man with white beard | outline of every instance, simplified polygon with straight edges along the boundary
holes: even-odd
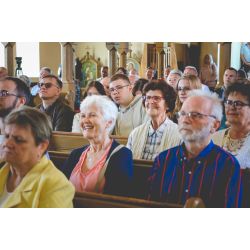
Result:
[[[194,90],[186,100],[177,116],[179,132],[183,141],[181,145],[162,152],[156,158],[154,162],[149,180],[150,184],[148,196],[148,199],[173,203],[184,204],[188,198],[194,197],[198,197],[202,199],[206,207],[238,207],[240,202],[241,181],[239,164],[235,157],[225,151],[220,147],[215,145],[211,139],[211,135],[219,128],[222,115],[222,105],[216,94],[205,93],[200,90]]]

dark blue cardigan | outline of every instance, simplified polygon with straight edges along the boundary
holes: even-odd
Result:
[[[105,180],[104,193],[109,194],[118,195],[129,196],[131,192],[133,177],[133,165],[132,152],[127,147],[123,147],[110,158],[105,174]],[[89,145],[84,145],[86,146],[80,148],[74,149],[71,153],[69,157],[65,162],[62,169],[63,172],[69,180],[71,174],[79,159],[84,150],[86,150]],[[107,160],[111,153],[119,144],[117,141],[113,140],[110,151],[107,156]]]

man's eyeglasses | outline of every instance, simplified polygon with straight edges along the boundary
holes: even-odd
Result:
[[[183,91],[184,92],[192,90],[188,87],[178,87],[177,90],[178,92]]]
[[[47,83],[38,83],[39,88],[43,87],[43,86],[47,89],[52,87],[53,86],[59,88],[57,85],[49,82]]]
[[[129,86],[129,84],[123,86],[119,86],[119,85],[114,88],[110,88],[109,91],[112,93],[116,91],[118,92],[123,88]]]
[[[227,106],[233,106],[234,108],[241,109],[241,108],[246,106],[250,106],[249,104],[239,101],[235,101],[229,100],[228,99],[224,101],[224,104]]]
[[[183,111],[179,111],[181,112],[177,112],[176,115],[177,119],[181,119],[179,118],[186,116],[193,120],[198,120],[203,118],[204,117],[210,117],[216,119],[217,119],[216,116],[212,115],[208,115],[197,112],[189,112],[187,113]]]
[[[158,96],[151,96],[145,95],[147,96],[142,96],[143,100],[149,102],[151,100],[154,102],[158,103],[162,100],[160,99],[164,99],[164,97]]]
[[[0,90],[0,97],[6,97],[11,96],[22,97],[14,93],[11,93],[6,90]]]

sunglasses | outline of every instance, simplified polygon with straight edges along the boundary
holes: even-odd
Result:
[[[47,83],[38,83],[39,88],[43,87],[43,86],[47,89],[51,88],[53,86],[57,88],[59,88],[57,85],[49,82]]]
[[[11,93],[6,90],[0,90],[0,97],[7,97],[9,96],[22,97],[14,93]]]

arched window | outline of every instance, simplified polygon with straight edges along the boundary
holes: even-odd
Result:
[[[22,57],[22,70],[23,74],[28,76],[29,77],[38,77],[39,75],[40,60],[39,53],[39,43],[33,43],[29,42],[25,43],[17,42],[16,45],[16,56],[18,57]]]
[[[6,66],[5,63],[5,51],[4,46],[0,41],[0,68],[1,66],[5,67]]]

